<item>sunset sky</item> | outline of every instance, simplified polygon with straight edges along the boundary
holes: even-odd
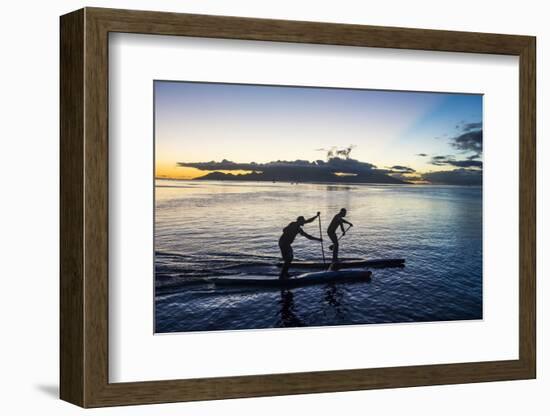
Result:
[[[413,169],[418,174],[467,168],[471,167],[469,161],[475,160],[480,165],[481,150],[482,95],[456,94],[296,87],[155,81],[155,135],[156,177],[191,179],[209,173],[195,168],[177,166],[177,162],[220,162],[224,159],[240,163],[266,163],[278,160],[326,160],[326,151],[318,149],[343,148],[353,144],[351,158],[373,164],[382,170],[397,165]]]

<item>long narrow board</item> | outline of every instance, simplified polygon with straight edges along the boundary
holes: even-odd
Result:
[[[319,284],[333,283],[367,282],[371,280],[372,272],[363,270],[350,270],[346,271],[328,271],[307,273],[286,279],[261,277],[241,278],[217,278],[209,279],[209,282],[213,283],[217,286],[248,286],[271,287],[288,288]]]
[[[374,259],[372,260],[364,260],[344,261],[337,263],[333,269],[339,270],[352,268],[365,267],[381,268],[386,267],[404,267],[405,263],[405,259]],[[317,262],[313,261],[298,261],[292,263],[290,267],[297,269],[324,269],[329,267],[330,263]],[[282,263],[278,263],[277,267],[282,267]]]

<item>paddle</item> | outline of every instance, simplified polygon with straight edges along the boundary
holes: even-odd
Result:
[[[320,212],[317,212],[318,217],[319,221],[319,227],[321,243],[322,250],[323,264],[326,264],[324,249],[324,245],[322,237],[322,228],[321,223]]]
[[[337,240],[339,241],[349,230],[352,226],[350,225],[346,228],[345,232],[340,235]],[[329,248],[331,250],[333,250],[334,246],[335,245],[330,245]]]

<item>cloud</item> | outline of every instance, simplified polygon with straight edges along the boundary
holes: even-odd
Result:
[[[388,168],[395,172],[404,173],[413,173],[416,171],[412,168],[400,165],[395,165]]]
[[[477,160],[450,160],[446,162],[452,166],[467,168],[466,167],[482,168],[483,164],[481,161]]]
[[[429,155],[425,153],[418,153],[417,156],[423,157],[427,157]]]
[[[377,169],[376,165],[366,162],[361,162],[357,160],[353,159],[343,159],[336,157],[326,162],[323,166],[325,168],[335,172],[352,173],[359,174],[372,171]]]
[[[464,120],[462,120],[455,125],[455,129],[458,130],[465,132],[476,129],[481,129],[482,127],[482,122],[472,122],[468,123]]]
[[[451,145],[455,148],[460,151],[467,152],[473,152],[477,155],[480,155],[482,152],[482,130],[476,130],[464,133],[451,139]]]
[[[430,163],[434,165],[441,166],[443,166],[447,164],[447,161],[453,158],[453,156],[447,155],[448,156],[438,155],[436,156],[432,156]]]
[[[468,169],[460,168],[449,171],[438,171],[426,173],[422,175],[422,179],[428,181],[433,184],[454,185],[482,185],[482,171],[477,169]]]
[[[245,170],[266,172],[275,170],[288,169],[310,169],[325,170],[333,172],[337,172],[358,174],[378,170],[376,165],[366,162],[361,162],[354,159],[343,159],[336,157],[326,162],[320,160],[312,162],[304,160],[286,161],[274,161],[267,163],[258,163],[254,162],[246,163],[237,163],[225,159],[220,162],[211,161],[209,162],[178,162],[177,165],[181,167],[191,167],[206,171],[225,170],[225,171],[240,170]]]
[[[233,171],[252,171],[257,173],[255,177],[261,176],[262,180],[314,182],[338,180],[345,177],[347,181],[390,183],[403,183],[390,175],[393,170],[379,169],[373,164],[352,159],[345,159],[334,157],[325,162],[321,160],[311,162],[303,160],[287,161],[275,161],[267,163],[238,163],[224,159],[220,162],[178,162],[177,166],[195,168],[206,172]],[[400,167],[404,169],[411,169],[404,167]]]
[[[482,169],[483,165],[482,161],[476,160],[478,157],[478,155],[474,155],[469,157],[465,160],[456,160],[453,155],[448,155],[444,156],[441,155],[437,156],[433,156],[430,163],[437,166],[452,166],[464,168],[475,168]]]
[[[462,121],[454,127],[461,132],[455,136],[450,138],[450,145],[456,149],[464,153],[472,152],[476,156],[473,158],[479,158],[483,149],[483,142],[482,121],[466,123],[465,121]]]
[[[482,122],[475,122],[473,123],[467,123],[463,124],[462,129],[464,132],[476,129],[481,129],[482,127]]]

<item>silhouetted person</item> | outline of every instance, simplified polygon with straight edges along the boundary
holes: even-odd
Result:
[[[298,217],[296,221],[290,223],[283,229],[283,233],[279,240],[279,245],[283,259],[283,264],[280,276],[281,279],[288,278],[288,270],[293,259],[293,253],[292,244],[298,234],[300,234],[310,240],[318,241],[322,241],[321,239],[307,234],[301,227],[306,224],[312,222],[319,217],[320,213],[318,212],[316,216],[306,220],[303,216]]]
[[[347,211],[344,207],[333,218],[327,229],[327,233],[329,237],[332,242],[332,252],[333,250],[332,263],[334,264],[338,262],[338,255],[339,245],[338,238],[336,234],[337,227],[340,227],[342,232],[342,236],[345,235],[346,231],[344,227],[344,223],[349,225],[350,227],[354,225],[353,224],[343,219],[346,215]]]

